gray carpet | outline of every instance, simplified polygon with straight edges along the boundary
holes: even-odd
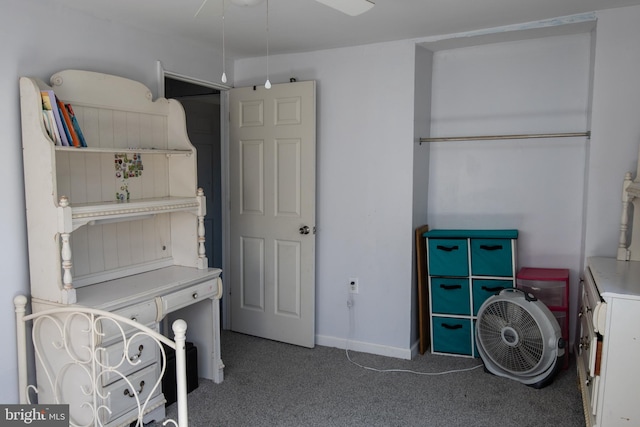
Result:
[[[225,380],[221,385],[201,378],[199,387],[188,395],[190,425],[194,427],[225,426],[444,426],[448,427],[463,426],[518,426],[523,427],[546,426],[581,427],[585,425],[574,362],[567,370],[560,370],[551,385],[541,389],[534,389],[515,381],[486,373],[483,368],[437,376],[428,376],[397,372],[376,372],[359,367],[348,361],[343,350],[318,346],[312,350],[230,332],[222,331],[222,354],[225,365]],[[349,351],[350,359],[365,366],[383,369],[405,369],[424,372],[438,372],[470,368],[481,364],[480,359],[473,359],[425,354],[410,361]],[[168,415],[175,417],[175,404],[167,407]]]

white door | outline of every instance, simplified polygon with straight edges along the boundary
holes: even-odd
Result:
[[[233,89],[229,91],[230,125],[229,159],[230,191],[230,273],[226,278],[231,290],[231,329],[238,332],[312,348],[315,343],[315,87],[314,81],[272,85],[268,90],[262,86]]]

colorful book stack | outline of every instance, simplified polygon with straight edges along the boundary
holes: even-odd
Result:
[[[71,104],[66,104],[57,98],[55,94],[52,90],[41,90],[43,119],[45,127],[49,136],[55,145],[75,147],[87,147],[86,141],[73,111]]]

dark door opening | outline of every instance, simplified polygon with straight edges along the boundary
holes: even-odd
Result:
[[[179,100],[183,106],[185,111],[188,137],[197,150],[198,186],[203,188],[206,198],[205,237],[205,246],[209,267],[222,268],[222,246],[223,239],[221,214],[222,210],[221,188],[221,127],[220,118],[221,98],[219,90],[189,82],[165,77],[165,97]]]

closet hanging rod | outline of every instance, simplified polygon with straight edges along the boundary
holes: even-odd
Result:
[[[490,140],[521,139],[546,138],[577,137],[585,137],[590,138],[590,131],[585,132],[561,133],[537,134],[525,134],[503,135],[470,136],[452,137],[444,137],[420,138],[419,143],[427,142],[461,141]]]

